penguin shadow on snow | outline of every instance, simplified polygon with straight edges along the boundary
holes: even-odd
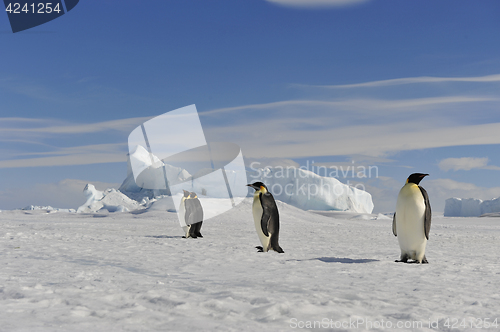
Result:
[[[334,263],[355,264],[360,264],[365,263],[376,262],[380,260],[374,259],[353,259],[347,258],[327,257],[321,257],[319,258],[315,258],[311,260],[318,260],[327,263]]]
[[[334,263],[353,264],[358,264],[374,262],[378,262],[380,260],[374,259],[352,259],[348,258],[328,257],[321,257],[317,258],[314,258],[302,260],[298,260],[296,261],[301,261],[318,260],[327,263]]]
[[[176,238],[185,238],[182,236],[177,236],[161,235],[145,235],[145,237],[151,238],[164,239],[169,238],[167,239]]]

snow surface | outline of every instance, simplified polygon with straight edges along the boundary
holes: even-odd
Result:
[[[399,257],[398,241],[392,234],[390,219],[367,220],[332,214],[327,217],[278,202],[281,219],[280,244],[286,253],[258,253],[254,247],[259,244],[251,213],[251,198],[246,200],[234,209],[203,223],[203,239],[183,239],[176,214],[158,210],[139,210],[131,212],[94,214],[33,211],[1,211],[0,243],[0,331],[295,331],[315,321],[334,325],[316,329],[323,331],[403,330],[424,331],[453,331],[472,330],[469,323],[488,318],[490,322],[499,317],[500,298],[498,286],[500,275],[499,241],[500,225],[498,218],[434,218],[426,253],[430,265],[394,263]],[[465,320],[468,328],[446,328],[445,324]],[[391,324],[423,324],[415,328],[386,328]],[[429,329],[429,321],[439,325]]]
[[[500,198],[497,198],[489,200],[484,200],[473,198],[463,199],[465,198],[450,198],[445,201],[445,208],[444,215],[454,217],[475,217],[480,216],[484,214],[489,214],[496,213],[500,212]]]

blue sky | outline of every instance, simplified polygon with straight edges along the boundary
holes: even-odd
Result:
[[[435,211],[444,211],[444,199],[455,196],[487,199],[500,196],[500,158],[497,153],[500,142],[500,3],[496,1],[459,1],[293,0],[210,0],[90,1],[82,0],[70,13],[40,26],[13,35],[6,14],[0,16],[0,209],[20,208],[30,204],[74,208],[84,203],[83,186],[90,181],[100,189],[119,186],[126,176],[127,137],[132,130],[147,119],[190,104],[196,104],[208,140],[224,140],[238,143],[247,159],[276,158],[275,162],[293,160],[300,165],[314,162],[326,166],[373,165],[379,168],[378,177],[369,179],[339,179],[361,182],[373,196],[377,212],[393,212],[398,191],[410,173],[423,172],[432,174],[421,183],[428,191]]]

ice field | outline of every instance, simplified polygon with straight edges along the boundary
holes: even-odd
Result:
[[[390,219],[369,220],[370,215],[348,214],[330,214],[326,216],[301,210],[279,202],[281,218],[280,244],[286,253],[258,253],[254,247],[259,244],[251,214],[251,199],[247,199],[236,208],[220,216],[204,222],[202,239],[183,239],[176,214],[162,211],[142,211],[93,214],[17,210],[1,212],[0,331],[284,331],[307,330],[330,331],[396,330],[431,331],[500,330],[499,258],[500,218],[458,218],[434,217],[426,253],[428,265],[394,263],[399,257],[398,240],[392,235]]]

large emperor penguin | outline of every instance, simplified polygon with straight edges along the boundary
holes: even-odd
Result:
[[[420,181],[429,174],[415,173],[409,176],[405,184],[400,191],[397,199],[396,210],[393,219],[393,227],[392,225],[393,234],[398,237],[398,241],[401,249],[401,257],[395,262],[403,262],[407,263],[409,259],[419,263],[428,263],[425,254],[425,250],[431,225],[431,208],[428,196],[426,190],[419,185]]]
[[[185,238],[202,238],[201,229],[203,218],[203,209],[200,201],[197,196],[195,192],[189,192],[184,190],[184,196],[181,201],[179,212],[180,217],[183,218],[187,226],[183,227],[183,229],[185,232]]]
[[[279,253],[284,253],[283,249],[279,246],[278,240],[279,236],[279,215],[277,206],[273,196],[268,190],[264,183],[260,182],[254,182],[256,183],[246,185],[255,189],[252,210],[254,220],[257,233],[262,245],[255,247],[261,252],[267,252],[271,249]]]

